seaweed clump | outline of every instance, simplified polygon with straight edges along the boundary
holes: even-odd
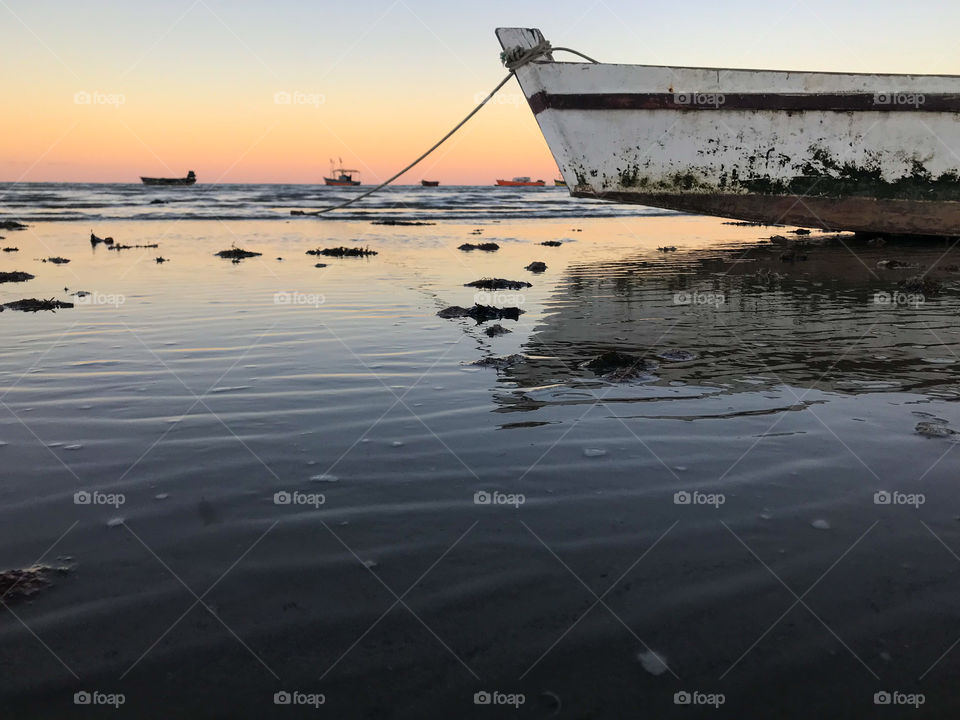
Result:
[[[506,319],[518,320],[520,315],[525,311],[517,307],[500,308],[478,304],[470,308],[465,308],[458,306],[451,306],[436,313],[439,317],[448,319],[470,317],[480,324],[488,321]]]
[[[549,240],[540,243],[540,245],[550,247],[558,247],[564,244],[560,241],[553,240]]]
[[[246,250],[233,246],[230,249],[217,252],[215,255],[225,259],[231,259],[237,261],[252,257],[261,256],[262,253]]]
[[[477,244],[469,243],[464,243],[458,247],[459,250],[469,252],[469,251],[478,250],[487,252],[491,252],[499,250],[499,244],[492,242],[486,242]]]
[[[544,272],[547,268],[546,264],[539,261],[535,261],[526,266],[525,270],[535,273],[539,273]]]
[[[53,567],[41,564],[37,564],[23,569],[12,569],[0,571],[0,597],[6,603],[27,598],[52,584],[48,576],[55,572],[65,573],[69,569],[65,567]]]
[[[936,296],[941,292],[943,285],[940,281],[922,275],[918,275],[903,280],[897,285],[908,293],[918,293],[930,297]]]
[[[153,244],[139,244],[135,245],[113,244],[108,244],[108,250],[123,250],[135,248],[157,248],[160,246],[155,243]],[[258,255],[261,253],[254,253]]]
[[[0,272],[0,283],[9,282],[24,282],[35,278],[35,275],[20,271],[15,271],[11,272]]]
[[[0,307],[15,310],[27,312],[35,312],[45,310],[55,311],[57,309],[70,308],[74,307],[73,303],[65,302],[52,299],[36,299],[30,298],[6,303]]]
[[[429,226],[434,225],[437,223],[422,221],[416,221],[386,218],[388,219],[375,220],[370,223],[374,225],[397,226]]]
[[[309,255],[335,257],[363,257],[377,255],[377,251],[370,250],[369,248],[349,247],[344,247],[339,247],[309,250],[305,253]]]
[[[513,281],[500,278],[484,278],[465,284],[465,287],[474,287],[489,290],[498,290],[503,289],[518,290],[531,287],[531,283],[520,281]]]
[[[620,381],[633,379],[646,375],[648,371],[658,368],[657,362],[634,355],[617,351],[607,351],[581,364],[581,367],[590,370],[599,376],[612,380]]]

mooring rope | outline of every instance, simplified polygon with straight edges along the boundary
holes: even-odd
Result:
[[[556,51],[568,52],[583,58],[592,63],[599,62],[579,52],[565,47],[552,47],[549,41],[543,40],[533,47],[525,50],[519,47],[502,51],[501,56],[502,63],[508,68],[509,72],[478,105],[444,136],[415,160],[385,181],[371,189],[343,203],[313,211],[292,210],[290,215],[303,215],[316,216],[349,206],[387,186],[414,167],[438,148],[464,125],[491,100],[494,96],[514,75],[517,69],[542,57],[547,56]]]

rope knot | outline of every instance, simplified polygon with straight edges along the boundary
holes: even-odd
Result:
[[[528,49],[525,49],[519,46],[501,52],[500,57],[505,67],[512,72],[525,65],[551,53],[553,49],[550,42],[546,40],[542,40],[536,45]]]

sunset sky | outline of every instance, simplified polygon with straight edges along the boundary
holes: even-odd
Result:
[[[498,26],[536,26],[556,45],[572,46],[604,62],[960,74],[960,55],[954,30],[960,25],[960,6],[935,0],[854,2],[813,0],[777,3],[760,0],[645,3],[604,0],[465,3],[427,0],[291,1],[172,0],[163,2],[0,0],[0,52],[4,106],[0,119],[0,181],[136,181],[139,175],[182,175],[193,168],[202,182],[319,182],[328,169],[328,158],[340,157],[369,184],[384,179],[428,147],[466,114],[504,75],[494,30]],[[558,173],[532,116],[512,82],[498,99],[401,183],[436,177],[446,184],[491,184],[496,177],[530,175],[548,180]]]

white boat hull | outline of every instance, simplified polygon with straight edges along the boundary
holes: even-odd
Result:
[[[549,57],[517,68],[517,78],[572,195],[641,204],[758,222],[876,233],[960,236],[960,76],[877,75],[744,70],[556,62]],[[505,49],[533,47],[543,39],[538,30],[503,28],[496,32]]]

